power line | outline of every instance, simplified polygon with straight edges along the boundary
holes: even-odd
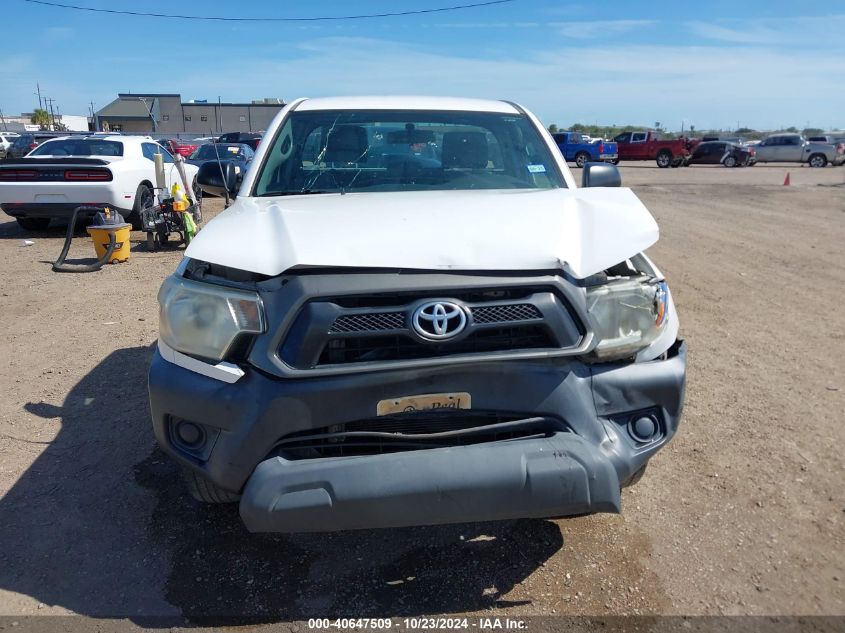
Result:
[[[331,21],[363,19],[403,16],[437,13],[451,11],[477,8],[514,2],[518,0],[490,0],[479,2],[428,9],[410,10],[406,11],[337,16],[297,17],[240,17],[206,16],[169,14],[98,8],[74,5],[43,0],[23,0],[24,2],[52,7],[92,12],[147,17],[188,20],[220,21],[229,22],[298,22]]]

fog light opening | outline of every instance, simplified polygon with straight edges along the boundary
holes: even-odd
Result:
[[[637,441],[644,442],[651,442],[659,432],[659,425],[656,419],[651,416],[641,416],[632,420],[629,425],[629,432]]]
[[[180,421],[176,428],[177,436],[181,443],[187,448],[196,448],[202,445],[205,440],[205,431],[198,425],[188,421]]]

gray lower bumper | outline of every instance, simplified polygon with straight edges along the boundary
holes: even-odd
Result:
[[[274,457],[259,464],[244,490],[240,505],[241,518],[251,532],[321,532],[368,528],[382,528],[536,517],[556,517],[587,513],[620,511],[620,483],[614,465],[594,446],[573,433],[556,433],[550,437],[361,457],[292,461]]]

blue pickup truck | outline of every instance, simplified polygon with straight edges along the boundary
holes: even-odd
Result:
[[[554,139],[566,161],[576,163],[578,167],[582,167],[588,162],[596,162],[601,161],[618,163],[618,152],[617,143],[599,140],[585,143],[582,134],[574,132],[563,132],[553,134]]]

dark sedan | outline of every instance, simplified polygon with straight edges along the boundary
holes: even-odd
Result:
[[[67,135],[66,133],[46,132],[27,132],[17,136],[9,147],[6,153],[6,158],[11,159],[21,158],[25,156],[33,149],[45,141]]]
[[[263,135],[258,133],[236,132],[230,132],[219,136],[216,141],[218,143],[242,143],[250,146],[253,150],[257,150],[259,144]]]
[[[756,161],[755,152],[753,148],[735,143],[722,141],[709,141],[698,144],[687,162],[688,165],[699,164],[721,164],[727,167],[735,167],[752,166]]]
[[[200,146],[187,158],[186,162],[193,165],[200,166],[205,163],[219,160],[232,162],[235,166],[235,170],[240,180],[256,154],[249,145],[242,143],[209,143]]]

